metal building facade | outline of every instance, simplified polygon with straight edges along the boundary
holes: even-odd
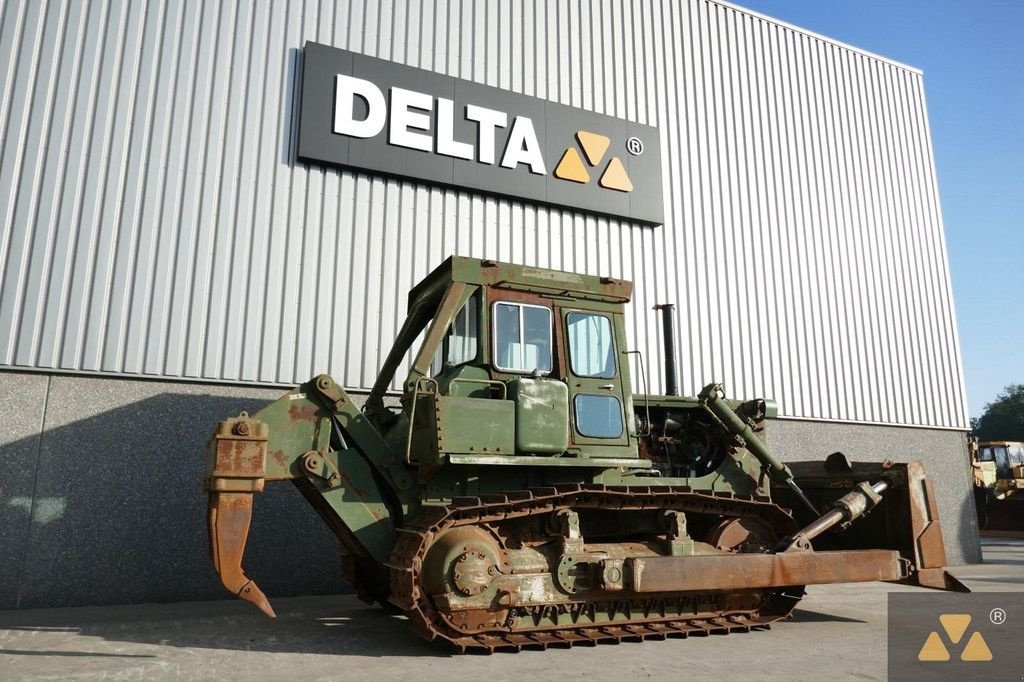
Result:
[[[368,389],[404,314],[405,292],[450,252],[631,279],[637,284],[629,322],[633,343],[645,353],[653,393],[661,390],[659,322],[650,308],[670,301],[679,305],[681,387],[691,393],[714,377],[734,396],[773,396],[787,417],[965,429],[967,422],[960,355],[921,73],[723,3],[701,0],[508,1],[293,2],[41,1],[4,3],[0,31],[0,367],[261,384],[291,384],[327,370],[353,389]],[[654,228],[577,213],[295,162],[295,120],[306,39],[661,128],[666,223]]]

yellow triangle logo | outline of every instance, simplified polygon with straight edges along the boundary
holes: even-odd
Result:
[[[587,183],[590,178],[589,174],[584,166],[580,157],[575,148],[569,147],[566,151],[553,172],[555,176],[562,179],[580,183]]]
[[[611,161],[599,180],[601,186],[606,188],[624,192],[631,192],[633,189],[633,185],[621,161],[618,157],[613,157]]]
[[[579,142],[590,165],[595,167],[599,164],[610,144],[610,138],[597,134],[584,131],[578,131],[575,136]]]
[[[942,614],[939,619],[946,633],[953,644],[958,644],[971,621],[971,615],[967,614]]]
[[[930,634],[918,655],[918,661],[948,661],[950,656],[945,646],[944,646],[938,633],[933,631]]]
[[[974,632],[970,638],[960,657],[962,661],[991,661],[993,657],[992,653],[980,632]]]

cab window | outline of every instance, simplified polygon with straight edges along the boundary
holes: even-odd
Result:
[[[580,377],[613,378],[616,372],[613,335],[610,320],[604,315],[580,312],[570,312],[567,316],[568,335],[571,369],[575,375]]]
[[[619,438],[623,432],[623,425],[621,404],[616,396],[581,394],[576,396],[574,403],[577,430],[582,436],[597,438]]]
[[[536,371],[547,373],[552,370],[552,314],[549,308],[538,306],[507,302],[496,302],[493,307],[494,362],[497,369],[505,371],[529,373]]]
[[[477,356],[479,332],[478,325],[478,297],[475,293],[456,316],[448,332],[445,343],[445,363],[451,365],[458,365],[474,360]]]
[[[444,340],[433,359],[430,372],[432,376],[437,376],[447,366],[454,366],[470,362],[478,358],[479,336],[479,294],[474,294],[460,310],[447,330]]]

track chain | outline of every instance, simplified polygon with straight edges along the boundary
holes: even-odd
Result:
[[[398,541],[387,565],[390,570],[390,601],[404,611],[415,631],[427,640],[444,639],[461,652],[471,651],[520,650],[526,648],[568,647],[579,644],[677,638],[769,628],[771,623],[787,616],[799,600],[802,591],[787,595],[766,592],[757,609],[741,611],[713,611],[679,617],[659,615],[648,600],[633,603],[623,599],[601,602],[573,600],[567,596],[564,606],[579,608],[583,604],[598,610],[610,608],[644,615],[603,625],[590,622],[580,625],[540,625],[517,631],[491,629],[482,633],[461,632],[433,607],[430,598],[420,590],[420,568],[432,542],[444,531],[459,526],[493,523],[529,515],[547,514],[561,508],[610,510],[614,511],[668,509],[733,517],[755,516],[785,533],[796,530],[792,516],[767,498],[693,490],[689,487],[585,486],[573,484],[474,497],[455,498],[450,505],[425,507],[399,531]],[[688,594],[684,597],[705,606],[723,598],[723,594]]]

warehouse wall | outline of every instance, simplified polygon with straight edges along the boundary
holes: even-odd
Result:
[[[209,558],[205,524],[206,498],[201,489],[204,444],[217,420],[245,410],[253,412],[280,393],[274,390],[218,386],[192,386],[183,383],[0,372],[0,404],[18,406],[0,425],[0,460],[4,465],[0,486],[0,609],[212,599],[226,598]],[[940,430],[780,421],[770,425],[770,445],[786,459],[815,459],[841,448],[855,459],[924,458],[937,488],[950,563],[981,560],[961,433]],[[270,597],[343,591],[336,540],[292,485],[277,482],[257,497],[245,568]]]
[[[651,306],[665,301],[678,304],[682,387],[691,392],[715,377],[735,396],[773,396],[786,416],[965,429],[968,420],[921,73],[719,2],[432,0],[340,2],[12,1],[0,13],[0,367],[284,385],[327,370],[351,388],[369,388],[401,317],[405,291],[450,252],[637,280],[628,330],[660,389],[660,337]],[[667,219],[657,228],[295,162],[295,124],[302,44],[308,39],[660,127]]]

